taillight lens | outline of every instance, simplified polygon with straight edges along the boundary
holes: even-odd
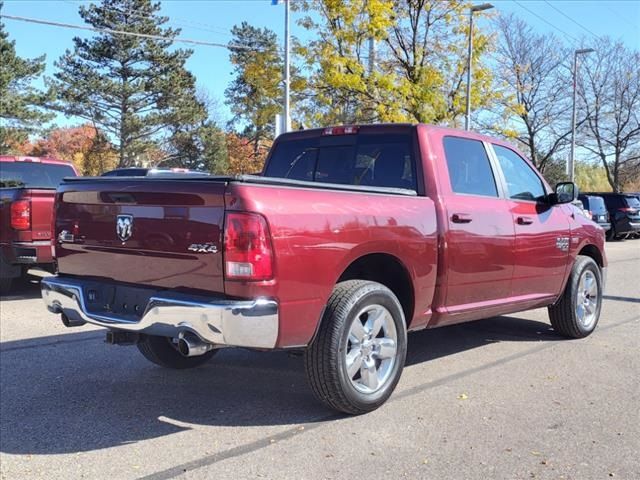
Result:
[[[624,207],[626,208],[619,208],[618,210],[625,213],[629,213],[633,214],[636,213],[636,209],[634,208]]]
[[[273,273],[273,253],[266,220],[260,214],[230,212],[226,214],[225,227],[224,257],[226,278],[231,279],[256,281],[272,279]]]
[[[29,200],[19,200],[11,203],[11,227],[16,230],[29,230],[31,226],[31,205]]]

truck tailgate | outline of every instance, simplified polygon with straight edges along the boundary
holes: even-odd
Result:
[[[223,293],[222,237],[224,217],[225,181],[207,180],[109,178],[105,179],[84,179],[65,182],[59,189],[56,211],[55,239],[59,273],[87,276],[109,281],[133,283],[143,286],[178,289],[197,289]]]

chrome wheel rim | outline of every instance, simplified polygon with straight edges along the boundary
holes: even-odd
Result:
[[[363,308],[358,314],[354,316],[350,326],[343,357],[345,370],[353,387],[361,393],[372,394],[382,389],[390,379],[396,363],[397,342],[397,330],[391,313],[383,306],[375,304]]]
[[[578,285],[575,311],[577,319],[586,330],[592,328],[597,318],[597,314],[599,299],[599,288],[595,274],[589,270],[585,270],[580,278]]]

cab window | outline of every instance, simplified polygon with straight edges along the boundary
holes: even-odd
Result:
[[[468,194],[495,197],[499,197],[492,169],[486,151],[482,142],[475,140],[457,137],[445,137],[443,142],[452,191],[459,194]]]
[[[507,186],[507,194],[510,198],[515,200],[536,201],[544,197],[546,193],[542,182],[540,178],[526,161],[512,150],[495,144],[494,143],[493,147],[499,163],[503,172]]]

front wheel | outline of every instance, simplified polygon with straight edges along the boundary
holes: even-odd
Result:
[[[400,379],[406,356],[406,328],[403,311],[395,295],[386,287],[376,282],[357,280],[340,282],[334,289],[326,308],[317,336],[312,344],[305,352],[305,368],[310,385],[316,397],[328,407],[349,414],[362,414],[376,409],[388,399]]]
[[[561,299],[555,304],[548,308],[550,320],[554,330],[562,335],[572,338],[582,338],[588,336],[595,328],[598,322],[602,303],[602,280],[600,268],[592,258],[584,256],[578,256],[573,266],[571,274]]]
[[[179,352],[177,343],[174,342],[172,338],[159,336],[144,335],[137,344],[139,350],[147,360],[155,364],[166,368],[181,369],[193,368],[202,365],[213,357],[218,350],[213,349],[201,355],[188,357]]]

